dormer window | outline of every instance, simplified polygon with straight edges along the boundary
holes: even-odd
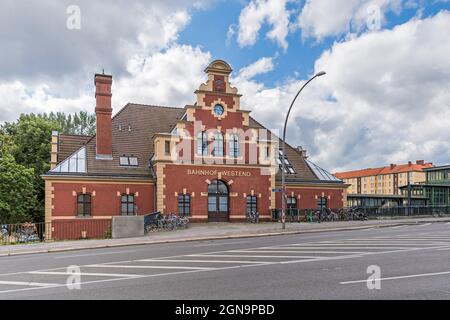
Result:
[[[138,166],[138,158],[133,156],[127,156],[123,155],[125,156],[120,157],[119,163],[120,161],[120,166],[129,166],[133,167]]]

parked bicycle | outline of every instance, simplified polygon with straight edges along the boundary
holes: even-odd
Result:
[[[247,222],[252,223],[259,223],[259,213],[254,211],[250,211],[252,212],[247,212],[246,216],[247,220]]]

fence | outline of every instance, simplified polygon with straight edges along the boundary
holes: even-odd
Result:
[[[404,206],[400,207],[360,207],[344,208],[345,211],[356,211],[363,212],[370,219],[377,219],[397,217],[429,216],[438,217],[442,217],[450,215],[450,206]],[[318,209],[286,209],[286,222],[306,222],[310,221],[310,216]],[[272,212],[272,221],[281,221],[281,209],[274,209]],[[343,209],[332,209],[330,210],[336,213]]]
[[[43,223],[0,224],[0,245],[9,244],[21,244],[37,242],[42,242],[48,240],[67,240],[90,239],[103,239],[111,237],[111,220],[99,220],[95,219],[87,220],[70,220],[66,221],[62,220]]]

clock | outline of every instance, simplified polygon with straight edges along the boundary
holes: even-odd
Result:
[[[224,109],[222,105],[218,104],[214,106],[214,111],[215,115],[219,116],[223,115],[224,111]]]

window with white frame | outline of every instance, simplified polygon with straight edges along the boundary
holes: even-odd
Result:
[[[224,155],[224,140],[223,136],[221,132],[216,132],[214,136],[213,148],[212,153],[213,156],[219,156],[219,157]]]
[[[239,157],[240,155],[240,151],[239,138],[237,134],[233,134],[230,136],[229,145],[229,156],[235,158]]]
[[[119,160],[120,166],[138,166],[138,161],[137,157],[133,156],[134,155],[130,156],[123,155]]]
[[[197,155],[204,156],[208,155],[208,142],[207,133],[205,132],[200,132],[197,136]]]

